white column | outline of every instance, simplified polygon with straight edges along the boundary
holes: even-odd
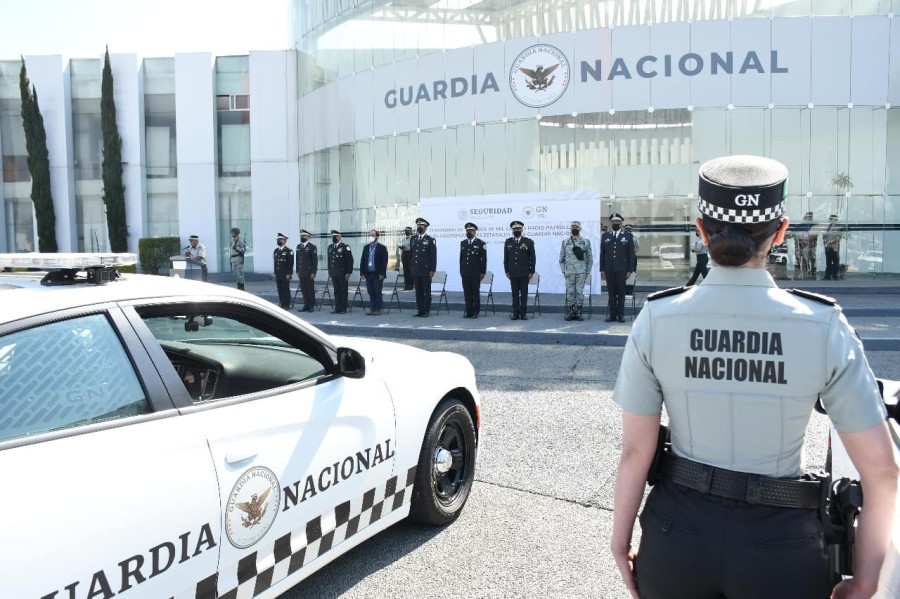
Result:
[[[116,107],[118,132],[122,140],[123,183],[125,187],[126,222],[128,233],[128,251],[138,253],[138,240],[145,235],[147,219],[146,214],[146,193],[143,94],[143,85],[142,70],[138,68],[137,58],[136,54],[112,54],[110,60],[114,83],[114,98]]]
[[[59,252],[70,252],[77,251],[75,196],[70,76],[68,64],[64,68],[61,55],[49,56],[26,56],[26,67],[30,81],[37,91],[38,101],[47,136],[51,184],[56,223],[56,239]]]
[[[250,129],[252,217],[254,268],[257,272],[270,272],[273,264],[268,257],[275,244],[275,237],[279,232],[289,236],[288,244],[292,246],[299,242],[300,212],[298,147],[297,57],[296,50],[251,52],[249,61],[250,79]]]
[[[175,58],[176,108],[176,132],[179,228],[182,245],[187,246],[189,235],[196,234],[207,247],[207,259],[210,272],[218,272],[220,251],[218,247],[216,222],[218,217],[215,98],[213,58],[210,53],[178,53]]]

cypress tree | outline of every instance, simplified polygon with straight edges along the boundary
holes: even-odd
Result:
[[[56,239],[55,222],[55,213],[51,190],[49,159],[46,134],[35,87],[31,86],[27,74],[24,58],[23,57],[19,80],[23,123],[26,140],[27,162],[32,181],[31,199],[34,205],[38,231],[38,248],[40,252],[58,252]]]
[[[113,252],[126,252],[128,248],[127,241],[127,231],[124,192],[125,188],[122,179],[123,170],[121,156],[122,140],[118,133],[115,104],[113,94],[113,80],[108,49],[105,54],[101,88],[101,125],[103,161],[102,159],[103,198],[106,208],[110,247]]]

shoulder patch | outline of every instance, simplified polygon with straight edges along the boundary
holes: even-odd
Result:
[[[836,306],[837,304],[836,300],[831,297],[799,289],[792,288],[790,289],[784,289],[789,293],[807,299],[819,302],[827,305]]]
[[[680,294],[692,288],[692,286],[682,286],[678,287],[675,287],[659,291],[652,293],[647,296],[647,301],[652,301]]]

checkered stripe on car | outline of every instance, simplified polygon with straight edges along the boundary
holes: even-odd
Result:
[[[404,480],[394,476],[378,486],[366,492],[361,498],[345,502],[335,507],[332,513],[318,516],[308,521],[305,527],[284,535],[274,541],[274,564],[269,559],[261,560],[257,550],[239,559],[237,570],[238,587],[219,593],[220,599],[249,599],[256,596],[308,564],[342,542],[406,504],[410,501],[416,470],[415,466],[408,469]],[[201,590],[198,585],[198,598]]]

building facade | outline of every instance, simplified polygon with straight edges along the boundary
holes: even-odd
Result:
[[[598,217],[621,212],[640,236],[639,269],[643,281],[681,281],[691,268],[697,170],[706,159],[727,154],[759,154],[781,160],[790,170],[788,209],[793,237],[778,254],[778,276],[801,278],[824,274],[824,241],[830,214],[837,215],[841,233],[840,258],[846,277],[900,275],[900,22],[895,17],[900,1],[703,1],[573,0],[294,0],[290,4],[294,49],[220,57],[194,53],[139,61],[135,55],[112,55],[119,128],[122,136],[130,248],[142,237],[198,234],[208,247],[211,271],[228,271],[228,230],[240,226],[249,243],[248,270],[270,272],[269,252],[279,231],[296,240],[301,226],[325,238],[336,227],[353,245],[374,226],[390,247],[427,199],[591,191],[596,194]],[[102,198],[99,98],[102,61],[26,56],[27,71],[37,90],[47,130],[59,248],[72,251],[106,250],[108,242]],[[29,251],[37,247],[17,88],[20,61],[0,61],[0,151],[3,167],[0,251]]]

